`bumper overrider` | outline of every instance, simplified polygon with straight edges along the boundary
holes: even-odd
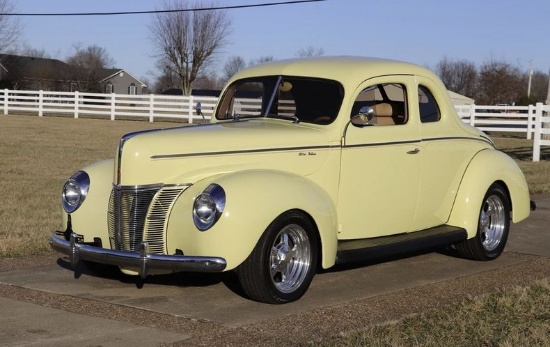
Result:
[[[68,236],[68,241],[64,232],[57,231],[50,238],[50,244],[53,249],[61,253],[68,255],[72,267],[75,268],[81,259],[93,262],[131,268],[137,268],[142,279],[146,278],[149,270],[171,270],[177,272],[221,272],[225,269],[227,264],[225,259],[218,257],[152,254],[148,252],[148,246],[146,241],[141,242],[139,248],[139,252],[135,252],[106,249],[90,243],[86,243],[82,242],[82,236],[72,232]]]

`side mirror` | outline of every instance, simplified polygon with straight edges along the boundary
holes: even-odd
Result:
[[[202,111],[201,113],[202,107],[201,102],[197,102],[194,108],[196,110],[196,114],[199,115],[201,115]]]
[[[203,120],[203,123],[205,123],[207,122],[203,113],[202,112],[202,107],[201,102],[197,102],[194,108],[196,110],[196,114],[199,115],[201,115]]]
[[[374,111],[372,107],[368,106],[365,106],[361,107],[358,113],[351,118],[351,123],[355,126],[356,126],[360,127],[374,125],[371,122],[374,116]]]

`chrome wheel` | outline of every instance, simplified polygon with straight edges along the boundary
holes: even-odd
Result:
[[[318,236],[314,225],[310,219],[300,211],[290,210],[278,216],[267,228],[249,256],[238,268],[238,274],[242,289],[249,298],[263,303],[280,304],[295,301],[305,294],[316,272],[318,257]]]
[[[477,260],[492,260],[498,258],[505,248],[509,232],[510,224],[510,207],[511,205],[508,193],[501,184],[493,183],[489,188],[482,201],[479,212],[477,231],[476,236],[456,244],[457,251],[464,257]]]
[[[498,195],[491,195],[486,199],[480,212],[479,229],[481,239],[483,247],[488,251],[494,251],[499,245],[503,237],[506,224],[506,215],[503,202]]]
[[[276,237],[271,249],[269,264],[269,269],[272,281],[276,288],[283,293],[289,293],[300,287],[304,280],[308,275],[311,264],[311,250],[308,236],[304,228],[296,224],[292,224],[284,227]]]

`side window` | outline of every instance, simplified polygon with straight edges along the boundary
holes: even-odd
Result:
[[[351,117],[359,114],[363,115],[368,108],[372,109],[372,117],[369,116],[369,124],[382,126],[395,125],[401,125],[407,123],[408,118],[407,111],[407,98],[406,89],[403,84],[395,83],[387,83],[385,84],[377,84],[366,88],[359,93],[353,105]]]
[[[418,93],[419,105],[420,118],[422,123],[436,122],[440,120],[440,110],[438,105],[433,95],[427,87],[419,85]]]

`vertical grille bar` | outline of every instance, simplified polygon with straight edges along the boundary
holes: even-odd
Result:
[[[108,219],[109,223],[109,236],[112,249],[128,251],[139,251],[139,245],[143,239],[145,222],[148,209],[153,198],[159,189],[159,186],[150,186],[152,187],[113,188],[109,203]]]
[[[109,237],[112,249],[135,252],[139,251],[140,242],[147,240],[150,253],[165,254],[165,228],[168,215],[176,199],[187,186],[169,186],[161,188],[160,184],[154,186],[113,188],[109,201],[108,218]]]

